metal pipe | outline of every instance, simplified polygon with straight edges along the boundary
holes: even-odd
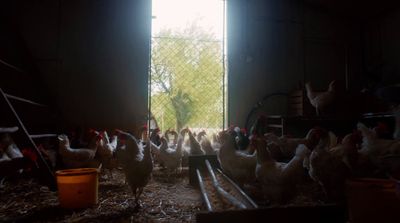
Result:
[[[223,189],[222,189],[217,180],[214,172],[208,160],[205,160],[206,165],[214,186],[218,193],[225,198],[233,205],[238,208],[243,209],[247,209],[247,208],[243,203],[227,192]]]
[[[251,206],[253,206],[253,208],[258,208],[258,206],[244,191],[235,183],[219,169],[216,170],[224,177],[225,181],[226,180],[235,188],[238,193],[242,195]]]
[[[199,186],[202,194],[203,200],[204,200],[208,211],[213,211],[212,207],[207,195],[204,184],[200,171],[197,168],[196,170],[198,181]]]

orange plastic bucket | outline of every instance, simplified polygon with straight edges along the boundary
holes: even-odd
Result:
[[[92,206],[98,204],[98,170],[95,168],[81,168],[79,169],[69,169],[56,171],[57,184],[58,188],[58,195],[60,206],[64,208],[84,208]]]

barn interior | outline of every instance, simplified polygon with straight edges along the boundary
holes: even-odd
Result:
[[[152,128],[149,107],[149,81],[151,57],[152,0],[13,0],[7,0],[0,6],[0,141],[0,221],[11,222],[170,222],[290,222],[299,221],[318,222],[398,222],[396,214],[400,207],[400,6],[396,1],[326,0],[217,0],[225,2],[226,22],[226,94],[223,126],[213,140],[210,135],[211,152],[204,151],[200,132],[193,131],[194,126],[173,130]],[[70,176],[72,169],[94,174],[94,189],[62,184],[62,177]],[[78,194],[61,195],[77,188],[77,193],[92,194],[80,199]],[[99,148],[112,150],[108,158],[103,158]],[[163,146],[170,147],[168,155],[163,155]],[[152,160],[150,168],[145,162],[150,156]],[[135,160],[140,152],[142,160]],[[141,181],[137,175],[146,175]],[[131,148],[138,153],[132,155]]]

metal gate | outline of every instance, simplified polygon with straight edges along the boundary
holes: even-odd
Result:
[[[223,39],[218,39],[211,33],[207,33],[207,31],[193,25],[180,32],[174,32],[171,30],[165,30],[152,37],[151,70],[149,85],[150,100],[149,104],[151,113],[155,119],[161,131],[169,129],[175,129],[180,130],[181,128],[188,127],[195,131],[204,130],[208,132],[212,132],[223,128],[225,108],[224,91],[225,93],[224,44]]]

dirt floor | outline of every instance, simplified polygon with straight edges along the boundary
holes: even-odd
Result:
[[[31,178],[20,178],[17,180],[10,180],[6,181],[4,187],[0,189],[0,222],[109,222],[195,222],[195,214],[203,209],[200,194],[197,189],[189,185],[187,174],[187,169],[182,171],[181,175],[174,177],[167,177],[165,173],[161,169],[156,168],[153,173],[153,178],[145,188],[141,198],[141,208],[135,208],[131,191],[128,185],[124,183],[124,176],[121,170],[113,170],[113,178],[108,177],[102,173],[99,186],[99,201],[97,205],[91,208],[75,210],[67,210],[59,207],[57,192],[51,192],[45,187],[38,184],[36,180]]]

